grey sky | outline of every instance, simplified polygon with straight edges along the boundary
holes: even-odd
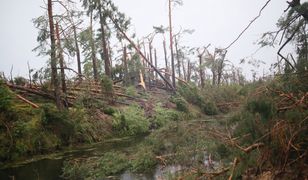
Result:
[[[184,0],[184,5],[174,8],[174,27],[176,32],[181,27],[187,29],[194,29],[195,33],[191,35],[187,35],[181,43],[193,47],[203,46],[211,43],[213,47],[226,47],[258,13],[261,7],[265,4],[266,0]],[[27,76],[27,70],[26,65],[28,60],[33,68],[39,69],[45,63],[45,59],[41,57],[36,57],[35,53],[30,51],[37,45],[36,41],[37,31],[33,26],[31,19],[42,14],[44,9],[40,8],[43,4],[43,0],[33,0],[29,1],[15,0],[0,0],[0,21],[1,25],[0,32],[0,72],[4,71],[6,75],[9,75],[11,65],[14,65],[13,75],[20,75]],[[162,25],[167,26],[167,17],[168,13],[167,4],[167,0],[114,0],[115,4],[119,7],[120,11],[125,12],[128,16],[132,18],[133,29],[137,32],[137,36],[141,37],[146,35],[153,31],[153,26]],[[237,64],[241,58],[248,56],[254,52],[259,47],[253,44],[264,32],[275,30],[276,28],[275,24],[287,6],[286,2],[281,0],[272,0],[261,16],[235,45],[229,49],[227,56],[228,59]],[[266,71],[267,71],[269,64],[276,60],[276,50],[272,48],[266,48],[259,51],[254,57],[267,62]],[[264,71],[261,67],[260,72]],[[245,72],[249,72],[248,68]]]

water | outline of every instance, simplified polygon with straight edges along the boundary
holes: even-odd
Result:
[[[88,146],[80,147],[72,150],[68,150],[64,152],[56,154],[45,156],[38,156],[23,162],[21,162],[10,165],[10,167],[4,169],[0,169],[0,180],[39,180],[52,180],[63,179],[59,176],[62,174],[62,170],[63,162],[68,159],[93,157],[100,156],[106,152],[116,150],[124,150],[141,142],[144,139],[140,138],[135,139],[131,138],[132,139],[109,141],[111,142],[100,143]],[[129,176],[132,176],[131,179],[135,179],[132,174],[126,172],[121,179],[125,179],[130,180]],[[149,178],[145,176],[145,178]]]

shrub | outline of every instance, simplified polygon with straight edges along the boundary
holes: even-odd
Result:
[[[115,113],[114,115],[113,122],[113,128],[121,135],[128,135],[130,136],[143,134],[148,132],[150,124],[150,123],[146,118],[142,109],[134,105],[133,105],[126,108],[125,109],[124,111]]]
[[[135,87],[133,86],[129,86],[128,88],[127,86],[125,93],[130,96],[134,96],[132,97],[137,96],[137,92]]]
[[[0,112],[4,112],[10,110],[12,106],[12,94],[9,89],[5,86],[4,82],[0,80]]]
[[[129,166],[129,162],[125,154],[118,152],[108,152],[104,154],[102,158],[100,158],[99,167],[99,174],[104,177],[107,176],[118,174],[126,170]]]
[[[216,105],[212,102],[204,102],[203,104],[202,102],[201,108],[203,112],[207,115],[214,115],[218,114],[218,110]]]
[[[42,106],[44,113],[43,112],[42,125],[45,127],[49,130],[53,132],[64,141],[62,142],[66,144],[70,141],[71,136],[72,138],[75,132],[74,129],[74,123],[71,121],[69,112],[67,111],[58,111],[54,106],[50,105],[45,105],[43,106]]]
[[[90,176],[91,176],[92,169],[93,168],[86,163],[82,163],[78,162],[71,160],[73,161],[64,161],[62,169],[62,173],[61,177],[65,179],[70,179],[74,180],[85,179]]]
[[[112,115],[116,113],[116,110],[115,109],[111,107],[106,107],[108,108],[104,108],[103,111],[104,113],[108,115]]]
[[[158,162],[157,161],[155,157],[155,154],[153,153],[151,148],[148,147],[144,147],[142,145],[136,154],[134,158],[131,162],[131,170],[134,172],[148,172],[154,169]]]
[[[152,127],[156,128],[163,127],[168,122],[172,121],[176,121],[180,120],[180,113],[172,109],[166,109],[159,106],[156,106],[155,109],[155,114],[153,118],[152,119]]]
[[[24,86],[27,82],[27,80],[23,77],[15,77],[14,79],[14,83],[17,85]]]
[[[273,104],[269,99],[261,98],[260,99],[252,100],[247,103],[247,109],[252,113],[257,113],[261,115],[261,119],[263,123],[264,123],[272,118],[275,111],[274,105]]]
[[[188,104],[186,100],[180,96],[176,96],[172,98],[171,101],[176,104],[176,109],[183,112],[187,112],[189,111],[188,108]]]

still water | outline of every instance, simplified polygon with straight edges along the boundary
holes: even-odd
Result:
[[[61,180],[63,161],[76,158],[82,158],[95,157],[100,156],[107,152],[117,151],[121,150],[125,150],[137,145],[144,139],[140,138],[134,139],[130,138],[130,139],[113,140],[108,142],[95,144],[93,145],[80,147],[75,149],[67,150],[63,152],[51,155],[45,156],[38,156],[31,159],[25,160],[27,161],[12,164],[8,167],[0,170],[0,180],[57,180]],[[132,180],[145,180],[160,179],[160,177],[163,172],[160,167],[158,167],[154,172],[146,174],[133,174],[128,171],[118,176],[114,177],[110,177],[111,179]],[[172,168],[174,167],[169,167],[164,169]]]

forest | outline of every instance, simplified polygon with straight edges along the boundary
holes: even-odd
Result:
[[[167,25],[153,25],[153,29],[144,37],[139,37],[133,30],[134,20],[118,8],[114,0],[44,0],[42,4],[43,14],[32,19],[33,26],[38,30],[36,46],[33,50],[39,58],[46,59],[45,65],[38,69],[32,68],[30,64],[26,67],[28,76],[12,76],[13,66],[10,73],[3,73],[0,66],[0,180],[25,179],[29,180],[80,179],[167,180],[214,179],[299,180],[308,178],[308,1],[293,0],[285,2],[284,14],[276,21],[276,30],[269,32],[264,32],[257,42],[258,48],[279,47],[274,53],[277,58],[270,68],[270,74],[257,75],[256,71],[252,71],[252,78],[247,77],[240,66],[250,65],[257,70],[262,62],[252,59],[242,59],[240,65],[236,65],[228,58],[228,54],[232,49],[260,17],[272,0],[266,0],[262,7],[256,8],[256,16],[239,32],[231,32],[236,35],[233,41],[226,47],[215,46],[208,42],[202,47],[188,47],[182,39],[194,33],[192,29],[174,29],[174,11],[185,4],[185,0],[166,0],[165,6],[168,13],[166,19]]]

